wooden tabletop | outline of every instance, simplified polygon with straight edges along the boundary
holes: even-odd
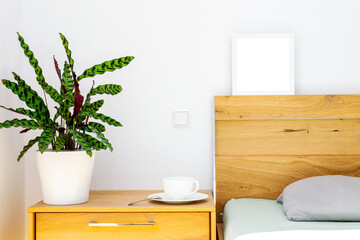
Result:
[[[188,211],[207,212],[215,212],[215,205],[211,190],[200,190],[199,192],[207,194],[209,197],[204,200],[182,204],[171,204],[154,201],[145,201],[137,203],[128,207],[128,203],[147,198],[151,194],[162,192],[162,190],[118,190],[114,191],[102,190],[100,191],[90,191],[89,201],[87,203],[72,205],[48,205],[43,203],[42,201],[32,206],[28,209],[28,212],[161,212],[184,212]]]

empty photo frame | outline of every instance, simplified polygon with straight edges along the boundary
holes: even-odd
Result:
[[[293,34],[287,33],[283,34],[245,34],[233,36],[232,43],[232,95],[289,95],[294,94],[294,41]]]

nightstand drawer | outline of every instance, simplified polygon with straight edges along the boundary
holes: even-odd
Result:
[[[183,239],[190,240],[210,240],[210,218],[209,213],[180,213],[175,213],[36,213],[36,240],[73,240],[77,239],[86,240],[111,240],[115,239],[120,240],[140,240],[144,239],[159,240],[179,240]],[[130,225],[133,223],[137,225]]]

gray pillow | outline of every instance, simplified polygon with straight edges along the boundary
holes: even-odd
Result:
[[[287,186],[277,200],[278,202],[282,202],[284,210],[289,220],[298,221],[360,221],[360,178],[356,177],[351,177],[339,175],[330,175],[326,176],[322,176],[306,178],[293,183]]]

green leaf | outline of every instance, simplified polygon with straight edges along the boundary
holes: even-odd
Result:
[[[25,81],[21,79],[19,75],[18,75],[14,72],[12,72],[13,75],[15,80],[17,81],[20,86],[24,86],[26,88],[32,89],[31,88],[29,85],[27,85]]]
[[[121,123],[114,119],[110,117],[100,113],[94,113],[90,116],[96,119],[98,119],[110,125],[117,126],[117,127],[121,127],[122,125]]]
[[[104,103],[104,100],[99,100],[95,102],[90,104],[89,107],[91,109],[96,112],[97,111],[101,108],[99,107],[102,107]]]
[[[104,103],[104,100],[99,100],[95,102],[90,104],[87,107],[86,105],[86,109],[94,112],[98,111],[100,107],[102,107]]]
[[[2,79],[2,83],[15,94],[19,97],[19,99],[25,102],[27,106],[37,111],[42,115],[46,117],[50,117],[50,115],[49,111],[44,102],[38,95],[35,91],[31,90],[28,86],[22,86],[8,80]]]
[[[23,50],[24,50],[24,54],[28,57],[30,65],[33,67],[37,76],[37,80],[40,85],[41,86],[43,87],[45,83],[45,80],[42,74],[42,70],[40,66],[38,65],[38,61],[34,56],[33,52],[29,49],[29,47],[25,42],[23,37],[18,33],[18,39]]]
[[[36,122],[32,120],[22,119],[15,119],[11,120],[8,120],[2,123],[0,123],[0,129],[2,128],[19,127],[25,128],[28,129],[34,129],[32,130],[38,129],[42,129],[43,127],[39,124]]]
[[[107,141],[109,140],[105,138],[104,134],[103,134],[94,127],[89,124],[89,126],[88,126],[92,132],[94,132],[103,144],[107,146],[112,152],[113,150],[113,149],[109,141]]]
[[[53,121],[57,121],[55,120],[60,116],[67,121],[71,117],[71,113],[70,113],[69,109],[73,103],[72,98],[69,98],[64,101],[65,102],[60,103],[60,107],[58,108],[56,113],[55,113]]]
[[[81,112],[94,112],[98,111],[100,107],[104,104],[104,100],[99,100],[95,102],[90,104],[84,105],[81,110],[79,114],[76,119],[76,121],[78,124],[83,122],[86,118],[86,114],[81,114]]]
[[[67,40],[63,34],[61,33],[59,33],[60,37],[62,41],[63,46],[64,46],[67,57],[68,57],[69,63],[72,69],[74,66],[74,61],[71,56],[72,53],[69,48],[68,49],[69,44]]]
[[[38,93],[36,91],[32,90],[30,86],[26,84],[26,82],[25,81],[21,79],[21,77],[14,72],[12,72],[13,75],[15,80],[18,82],[18,85],[23,87],[35,95],[37,99],[43,103],[41,104],[47,108],[41,97],[39,97]],[[50,124],[51,123],[51,119],[49,117],[42,115],[41,116],[42,119],[37,119],[40,121],[44,123]],[[40,110],[41,111],[40,109],[36,109],[36,110]]]
[[[80,115],[85,116],[89,116],[102,121],[110,125],[117,126],[117,127],[122,126],[122,124],[114,119],[110,117],[100,113],[96,113],[92,111],[84,111],[80,113],[82,114]]]
[[[55,148],[56,152],[60,151],[63,147],[65,145],[66,137],[68,137],[64,134],[60,134],[57,139],[55,143]]]
[[[53,88],[45,82],[45,79],[42,73],[42,70],[38,63],[38,61],[34,56],[33,52],[29,49],[29,47],[25,42],[23,37],[18,33],[18,39],[26,57],[28,57],[30,65],[34,68],[36,75],[36,79],[39,84],[44,90],[54,101],[58,103],[61,102],[61,97],[59,93]]]
[[[83,136],[83,137],[90,147],[91,147],[96,150],[100,150],[101,149],[106,150],[107,148],[107,146],[100,141],[90,135],[86,134],[82,134]]]
[[[74,85],[70,70],[70,67],[68,63],[66,62],[65,61],[62,77],[62,83],[65,88],[67,92],[65,95],[65,98],[67,98],[72,94]]]
[[[106,130],[104,125],[101,124],[96,122],[90,122],[89,121],[88,126],[94,128],[99,132],[104,132]]]
[[[76,119],[76,128],[79,127],[79,129],[83,130],[84,132],[84,128],[86,132],[87,128],[86,130],[85,127],[81,127],[84,126],[85,123],[83,122],[87,119],[85,118],[87,117],[83,116],[78,115]]]
[[[88,94],[88,96],[92,96],[98,94],[106,94],[115,95],[121,92],[122,91],[122,87],[120,85],[112,84],[104,84],[106,85],[101,85],[95,88],[91,89],[91,90]]]
[[[55,89],[49,85],[47,84],[45,84],[44,89],[47,94],[57,103],[61,103],[62,99],[62,98],[56,89]]]
[[[61,103],[59,104],[60,106],[57,110],[57,111],[54,116],[53,121],[57,121],[55,120],[60,116],[67,121],[71,118],[71,114],[69,109],[74,106],[74,93],[73,93]]]
[[[83,137],[84,136],[80,133],[72,129],[68,129],[69,134],[70,133],[73,134],[73,135],[77,142],[86,152],[91,158],[92,155],[91,147]]]
[[[93,132],[88,126],[91,126],[95,128],[100,132],[104,132],[105,130],[105,126],[99,123],[95,122],[89,122],[87,126],[83,126],[82,126],[78,128],[82,131],[81,132],[85,133],[86,132],[91,132],[89,133]]]
[[[91,77],[98,75],[104,74],[106,72],[111,72],[117,69],[121,69],[123,67],[128,65],[134,58],[133,56],[126,56],[128,57],[124,57],[103,62],[103,63],[94,66],[90,68],[85,70],[77,79],[79,81],[84,78]]]
[[[39,122],[44,124],[47,125],[52,125],[53,123],[50,118],[45,117],[47,116],[42,115],[37,112],[34,112],[30,110],[22,108],[18,108],[14,109],[5,107],[1,105],[0,106],[0,107],[10,111],[24,115],[29,117],[32,119],[38,120]]]
[[[56,131],[54,129],[46,128],[42,133],[40,137],[39,144],[38,142],[39,151],[42,153],[46,150],[53,139],[55,135]]]
[[[40,140],[40,137],[36,137],[36,138],[29,141],[27,145],[23,147],[23,149],[20,153],[17,159],[18,163],[20,160],[27,151],[36,143]]]

